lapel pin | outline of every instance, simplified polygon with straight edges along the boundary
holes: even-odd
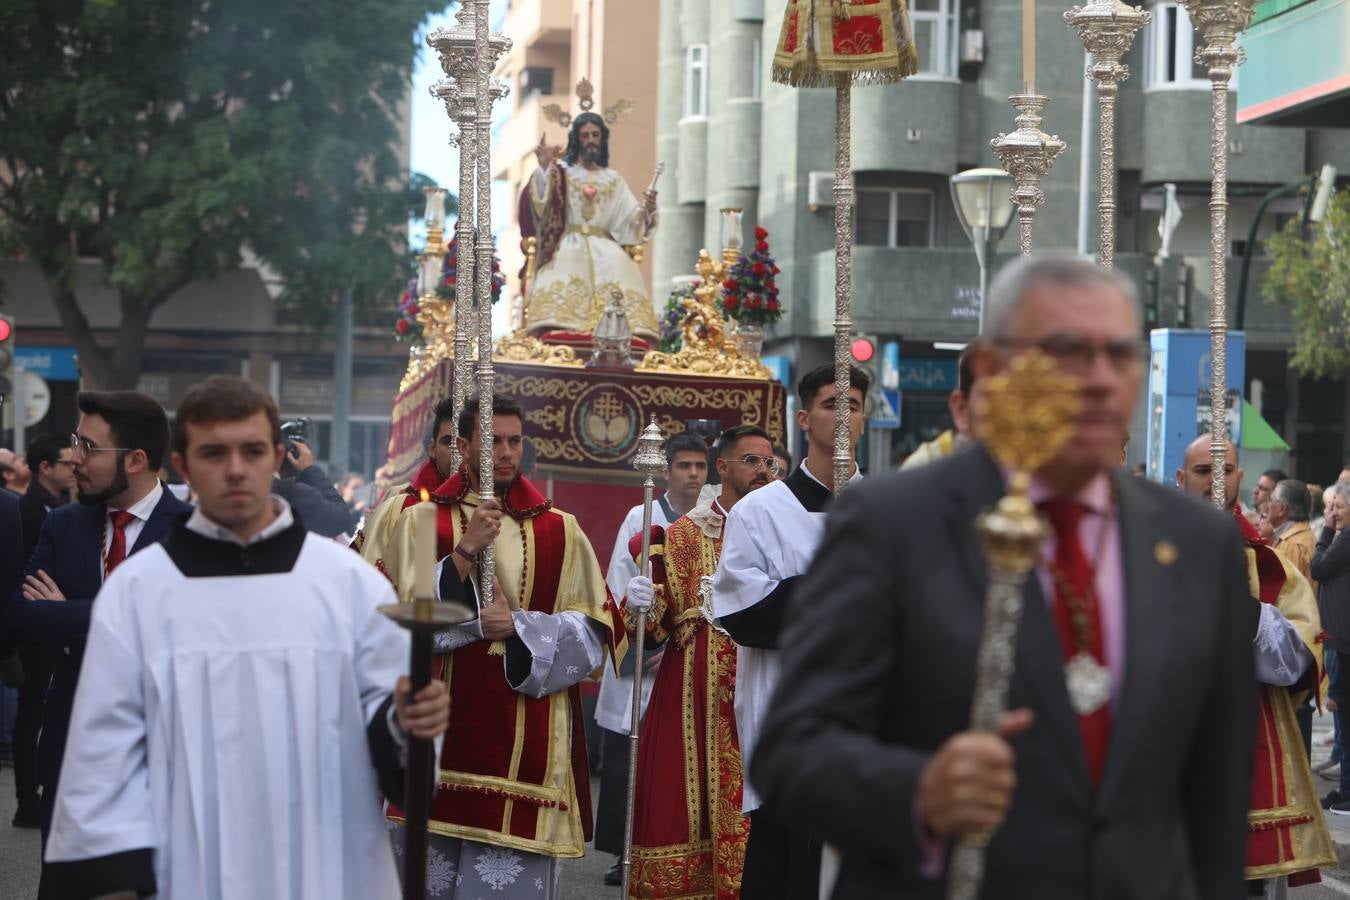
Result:
[[[1177,560],[1179,554],[1175,545],[1169,541],[1164,540],[1159,542],[1155,545],[1154,552],[1155,558],[1160,565],[1169,566]]]

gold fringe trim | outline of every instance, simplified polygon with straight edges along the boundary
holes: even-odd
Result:
[[[488,655],[495,656],[504,656],[505,652],[505,645],[503,641],[494,641],[491,645],[488,651]]]
[[[788,62],[790,58],[778,57],[771,68],[771,81],[797,88],[836,88],[844,86],[871,86],[897,83],[918,72],[917,52],[913,46],[908,44],[897,52],[898,59],[895,65],[877,69],[872,62],[858,63],[855,68],[847,64],[841,65],[835,63],[827,70],[821,68],[819,59],[798,59]]]

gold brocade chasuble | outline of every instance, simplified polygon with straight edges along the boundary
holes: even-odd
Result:
[[[1284,558],[1268,547],[1249,544],[1246,553],[1250,591],[1263,602],[1273,603],[1296,629],[1315,662],[1298,685],[1290,688],[1261,685],[1253,763],[1245,877],[1251,880],[1294,875],[1293,884],[1304,883],[1294,874],[1336,863],[1337,859],[1320,805],[1295,712],[1310,688],[1316,690],[1322,668],[1319,613],[1311,587]]]
[[[907,7],[904,0],[789,0],[773,62],[772,77],[776,82],[799,87],[837,86],[842,81],[852,83],[885,83],[897,81],[917,71],[918,61]]]
[[[656,526],[651,549],[656,597],[648,618],[648,637],[667,643],[644,722],[639,750],[632,862],[628,897],[673,900],[732,900],[739,897],[749,823],[742,811],[743,772],[734,711],[736,647],[729,637],[709,624],[702,610],[721,551],[721,527],[724,516],[719,507],[702,506],[673,523],[663,534]],[[638,535],[630,547],[637,557],[642,536]]]
[[[537,699],[513,691],[507,680],[501,642],[476,641],[436,658],[451,695],[451,717],[440,760],[440,772],[429,828],[430,832],[564,859],[583,856],[591,831],[590,790],[579,694],[575,686]],[[595,554],[574,516],[557,510],[523,478],[518,478],[502,500],[505,509],[495,546],[495,575],[511,609],[548,615],[576,611],[603,626],[612,658],[619,659],[626,648],[619,611],[609,597]],[[469,489],[461,471],[431,494],[437,506],[437,556],[443,559],[452,553],[480,501],[477,494]],[[401,601],[411,602],[418,516],[401,516],[384,559]]]

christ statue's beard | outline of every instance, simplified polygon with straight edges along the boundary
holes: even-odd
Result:
[[[584,145],[580,151],[581,158],[584,162],[598,165],[601,158],[601,148],[597,145]]]

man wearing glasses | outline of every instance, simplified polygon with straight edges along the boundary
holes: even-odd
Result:
[[[646,642],[663,646],[664,657],[652,691],[651,711],[644,725],[637,766],[632,872],[627,896],[636,898],[723,897],[739,895],[748,824],[742,811],[742,768],[734,710],[737,647],[726,633],[711,626],[711,583],[722,549],[723,527],[728,511],[746,496],[774,481],[779,468],[768,434],[756,426],[742,425],[723,432],[717,444],[716,465],[721,481],[720,495],[703,497],[694,509],[667,528],[652,527],[652,578],[636,575],[627,583],[628,627],[636,628],[635,610],[651,608],[646,623]],[[640,557],[642,536],[636,534],[625,551],[629,560]]]
[[[1260,605],[1249,595],[1241,541],[1230,516],[1120,469],[1120,450],[1137,403],[1143,374],[1138,298],[1130,282],[1087,261],[1046,256],[1006,266],[989,289],[986,325],[973,359],[977,379],[998,375],[1028,348],[1038,348],[1078,381],[1082,403],[1064,447],[1032,474],[1029,495],[1051,531],[1038,564],[1025,582],[1009,706],[996,733],[969,730],[988,576],[974,521],[1005,494],[1005,473],[981,444],[916,471],[885,476],[865,490],[850,489],[831,512],[816,560],[801,584],[783,636],[782,676],[746,774],[775,810],[842,853],[834,900],[896,896],[937,900],[945,895],[951,850],[962,837],[987,837],[985,896],[1070,900],[1085,898],[1223,900],[1244,895],[1243,869],[1248,837],[1248,791],[1257,700],[1252,644]]]
[[[41,820],[38,786],[35,777],[36,752],[44,699],[51,678],[55,655],[51,647],[39,642],[25,642],[18,649],[25,680],[18,690],[18,707],[14,728],[13,745],[17,806],[12,822],[14,827],[38,828]],[[20,570],[35,550],[43,524],[50,511],[65,504],[75,489],[74,465],[69,440],[65,435],[40,435],[27,445],[27,455],[33,470],[33,479],[29,489],[19,500],[23,531],[23,557],[17,564]]]
[[[779,674],[782,629],[802,576],[813,559],[824,527],[825,513],[834,496],[835,375],[832,365],[824,365],[804,374],[797,387],[800,404],[796,421],[807,437],[807,454],[803,463],[784,480],[754,491],[729,511],[724,532],[722,556],[712,586],[714,610],[719,622],[738,646],[735,708],[742,758],[748,763]],[[761,801],[752,784],[754,772],[746,765],[743,806],[752,823],[746,850],[741,895],[746,900],[791,900],[817,897],[820,844],[805,837],[792,821]],[[850,373],[850,456],[864,430],[864,400],[871,379],[855,366]],[[860,478],[855,462],[850,483]]]
[[[48,832],[71,711],[94,599],[106,577],[131,554],[160,540],[177,516],[192,509],[165,490],[157,478],[169,441],[168,417],[152,397],[133,391],[87,392],[76,397],[81,416],[70,444],[78,503],[53,509],[44,522],[36,548],[25,569],[25,579],[9,603],[9,624],[18,640],[59,648],[51,685],[47,695],[38,750],[37,779],[42,788],[41,817],[44,839]]]
[[[595,849],[617,856],[604,878],[606,885],[620,885],[624,836],[634,656],[626,656],[617,674],[607,669],[603,674],[594,719],[601,728],[602,770],[596,810]],[[652,509],[652,525],[665,528],[693,509],[708,478],[708,447],[702,437],[686,430],[671,437],[664,445],[666,491],[655,500]],[[640,573],[628,547],[633,538],[640,535],[644,512],[642,503],[631,508],[618,529],[608,565],[605,582],[616,602],[623,597],[630,579]],[[642,708],[644,716],[661,654],[651,654],[644,661]]]

